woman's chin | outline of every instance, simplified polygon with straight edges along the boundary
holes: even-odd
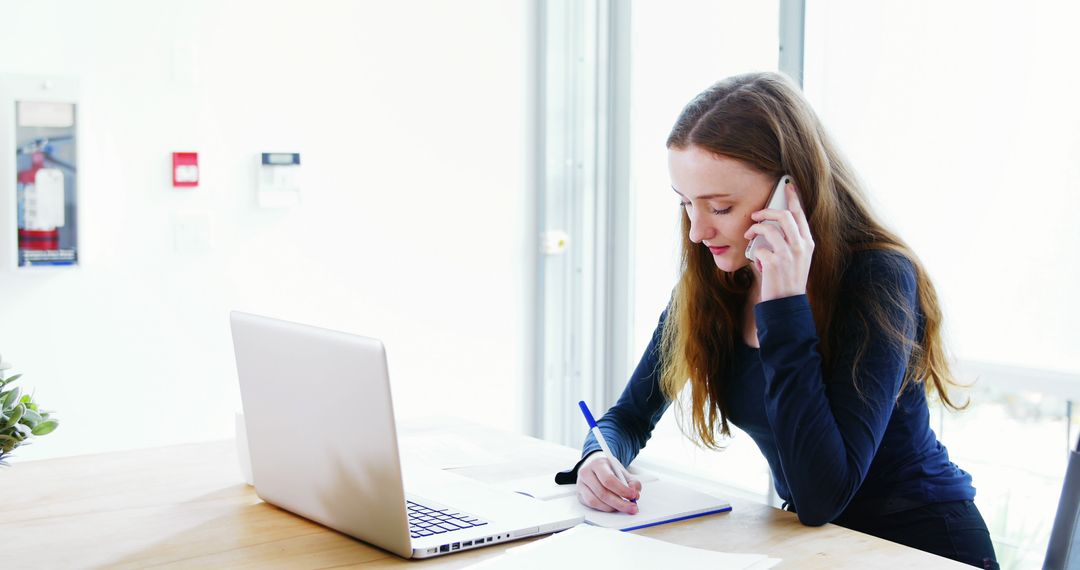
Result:
[[[749,266],[749,261],[743,255],[733,256],[730,258],[726,255],[722,256],[714,256],[714,262],[719,269],[728,273],[734,273],[741,269]]]

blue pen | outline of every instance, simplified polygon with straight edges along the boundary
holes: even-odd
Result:
[[[591,412],[584,401],[579,401],[579,406],[583,413],[592,433],[600,446],[602,451],[606,456],[617,478],[625,485],[629,487],[630,485],[626,477],[626,469],[611,451]],[[636,502],[636,500],[631,500],[631,502]]]

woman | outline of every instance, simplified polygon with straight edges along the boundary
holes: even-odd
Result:
[[[805,525],[833,523],[981,567],[998,567],[986,525],[972,501],[975,494],[970,475],[953,464],[929,426],[928,395],[955,409],[945,388],[953,382],[941,344],[941,313],[934,287],[911,249],[873,217],[855,176],[796,87],[780,74],[761,73],[737,76],[717,83],[690,102],[680,115],[667,141],[672,186],[683,209],[682,274],[645,354],[616,405],[598,422],[617,459],[628,465],[644,445],[659,418],[685,387],[694,434],[705,447],[718,448],[716,431],[727,437],[731,423],[750,434],[769,462],[778,494]],[[620,483],[591,435],[585,442],[583,460],[561,479],[576,479],[580,502],[597,510],[635,512],[640,482]],[[795,183],[786,187],[788,209],[762,209],[783,175],[790,175]],[[754,237],[766,240],[769,247],[756,247],[752,263],[743,254]]]

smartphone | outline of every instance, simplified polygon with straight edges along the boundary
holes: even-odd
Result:
[[[793,178],[789,175],[783,175],[774,189],[769,199],[766,204],[765,209],[787,209],[787,203],[785,187],[789,184],[793,184]],[[745,251],[745,256],[748,260],[755,261],[754,253],[757,247],[765,247],[770,253],[773,249],[767,240],[763,239],[762,236],[755,236],[748,245]],[[777,222],[771,221],[767,221],[763,223],[777,225]]]

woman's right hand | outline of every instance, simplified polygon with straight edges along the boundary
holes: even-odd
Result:
[[[595,510],[607,512],[619,511],[629,514],[635,514],[639,511],[636,504],[642,488],[641,482],[627,474],[629,486],[623,484],[615,474],[610,463],[601,452],[595,452],[588,456],[579,468],[577,478],[577,496],[581,503]]]

